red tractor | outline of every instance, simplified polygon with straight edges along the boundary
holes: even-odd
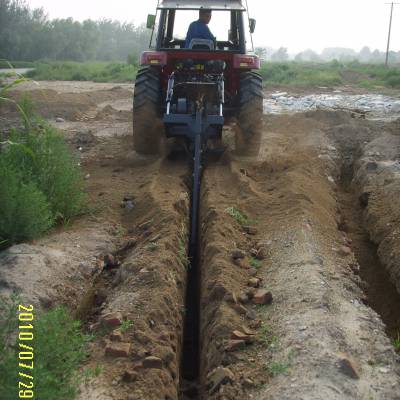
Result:
[[[260,59],[255,55],[246,53],[246,31],[250,37],[255,28],[255,20],[247,17],[246,8],[241,0],[211,0],[207,1],[185,0],[159,0],[156,16],[148,16],[148,27],[153,28],[152,42],[155,37],[155,45],[151,51],[144,52],[141,57],[141,65],[135,82],[133,112],[133,128],[134,148],[138,154],[159,154],[164,137],[179,138],[193,157],[193,172],[191,226],[191,246],[195,247],[197,240],[198,207],[203,156],[206,152],[210,141],[218,142],[222,137],[222,131],[226,117],[233,116],[238,120],[235,131],[236,152],[242,155],[253,155],[258,153],[261,132],[260,131],[263,109],[262,77],[254,71],[260,69]],[[213,11],[213,28],[220,29],[224,40],[219,40],[219,33],[214,31],[218,35],[218,40],[198,39],[194,38],[187,44],[186,33],[189,23],[198,17],[201,9]],[[156,25],[157,13],[159,17]]]
[[[135,82],[133,112],[133,125],[134,149],[141,154],[159,154],[164,137],[181,137],[187,149],[196,154],[196,138],[198,143],[199,154],[206,149],[208,140],[221,139],[225,117],[236,117],[237,123],[235,131],[236,153],[244,155],[258,153],[261,120],[263,109],[262,78],[256,71],[260,68],[260,61],[257,55],[246,53],[246,45],[255,29],[255,20],[249,18],[243,1],[212,0],[206,1],[184,0],[160,0],[157,7],[157,14],[148,16],[148,27],[153,29],[151,50],[143,53],[141,57],[141,65]],[[213,10],[212,30],[218,35],[216,40],[194,39],[189,43],[185,43],[185,35],[190,21],[197,18],[201,9]]]

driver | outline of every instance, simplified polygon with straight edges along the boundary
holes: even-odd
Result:
[[[211,19],[212,13],[211,9],[199,9],[199,19],[191,23],[188,30],[185,43],[185,48],[189,48],[192,39],[205,39],[215,41],[216,39],[212,34],[208,26]]]

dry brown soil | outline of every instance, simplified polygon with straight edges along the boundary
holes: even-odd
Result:
[[[221,157],[207,159],[202,183],[197,267],[200,298],[199,335],[199,376],[195,382],[187,382],[188,371],[181,370],[195,355],[183,353],[183,327],[192,310],[184,304],[188,272],[192,268],[187,257],[190,203],[190,166],[188,156],[143,158],[131,151],[131,87],[127,85],[44,82],[39,87],[25,86],[12,94],[16,97],[28,90],[41,114],[62,131],[81,163],[92,211],[67,227],[60,227],[38,242],[17,245],[0,254],[0,294],[8,295],[15,290],[42,309],[65,303],[96,337],[84,369],[101,366],[101,374],[82,386],[79,400],[272,399],[400,399],[399,359],[392,342],[400,330],[400,203],[400,122],[388,123],[355,119],[345,112],[318,111],[288,116],[265,116],[261,151],[257,159],[234,156],[231,126],[223,133],[227,149]],[[0,121],[4,130],[17,118],[11,109],[1,110]],[[256,304],[263,289],[274,299]],[[232,208],[248,219],[240,222],[229,214]]]

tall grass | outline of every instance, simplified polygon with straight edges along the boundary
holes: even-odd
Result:
[[[93,338],[83,333],[79,322],[72,319],[69,312],[64,308],[58,307],[48,312],[37,314],[33,323],[32,321],[34,338],[33,342],[28,344],[34,348],[34,367],[32,371],[33,375],[35,398],[42,400],[71,400],[75,398],[81,378],[78,374],[78,368],[88,355],[88,342]],[[5,400],[15,400],[18,396],[18,344],[15,339],[18,324],[17,317],[18,298],[14,296],[9,299],[0,299],[0,399]]]
[[[82,63],[76,62],[39,62],[35,64],[35,70],[28,72],[27,76],[36,80],[50,80],[73,81],[115,82],[132,82],[134,79],[137,72],[137,66],[123,63],[89,62]]]
[[[267,85],[283,85],[307,87],[308,86],[325,86],[330,87],[340,85],[350,84],[355,86],[373,88],[383,86],[391,88],[400,88],[400,67],[393,67],[387,68],[383,65],[371,65],[355,62],[344,64],[337,61],[333,61],[329,63],[303,63],[293,62],[271,63],[266,62],[262,64],[261,73]]]
[[[7,140],[3,140],[0,152],[0,248],[11,244],[36,238],[44,233],[57,222],[66,221],[82,212],[85,202],[85,196],[83,190],[83,180],[75,160],[60,133],[35,114],[31,101],[25,98],[17,106],[22,116],[23,127],[11,129]]]

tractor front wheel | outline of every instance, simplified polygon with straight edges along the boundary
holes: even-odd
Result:
[[[246,72],[241,75],[240,82],[239,103],[238,124],[235,136],[236,148],[237,155],[250,156],[258,155],[260,147],[262,131],[263,102],[262,83],[262,77],[258,73],[252,72]]]
[[[164,131],[163,124],[160,117],[161,91],[160,78],[160,74],[158,70],[149,66],[146,66],[139,69],[135,82],[133,102],[133,134],[134,150],[138,153],[144,155],[156,155],[160,153],[162,140]]]

